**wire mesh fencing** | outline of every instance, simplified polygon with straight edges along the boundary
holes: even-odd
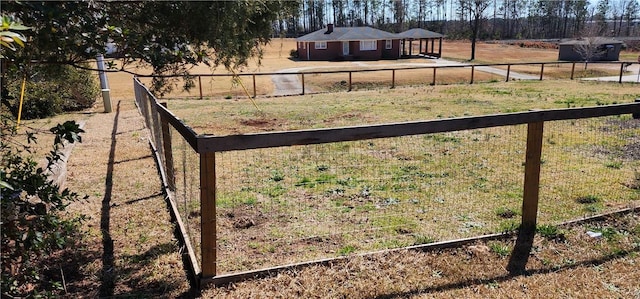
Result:
[[[494,165],[489,165],[491,149],[497,150],[494,140],[500,136],[511,140],[509,146],[501,146],[500,151],[522,162],[522,141],[509,132],[514,128],[499,128],[482,130],[314,145],[286,147],[220,153],[217,161],[219,256],[219,269],[224,272],[246,270],[356,253],[360,253],[475,235],[499,229],[488,220],[483,201],[505,200],[512,189],[521,190],[521,178],[506,174],[498,180],[507,192],[487,193],[482,190],[490,179],[482,169],[494,169]],[[514,162],[515,167],[507,172],[517,172],[521,165]]]
[[[199,263],[202,262],[200,253],[201,235],[200,200],[200,166],[199,155],[178,133],[175,129],[172,129],[171,136],[174,176],[173,190],[171,199],[174,203],[184,224],[185,232],[193,248]]]
[[[638,104],[519,113],[372,126],[258,134],[253,136],[209,136],[197,135],[166,110],[143,88],[136,85],[136,101],[147,122],[156,148],[162,148],[161,165],[169,178],[170,198],[185,231],[187,247],[193,246],[197,262],[207,265],[206,273],[209,277],[218,275],[442,241],[512,230],[524,223],[523,190],[523,175],[529,168],[528,141],[532,138],[531,123],[544,124],[541,162],[541,181],[533,184],[540,192],[538,223],[549,224],[635,205],[640,201],[640,123],[626,113],[637,113]],[[379,135],[371,140],[360,136]]]
[[[218,269],[224,273],[408,246],[517,229],[520,222],[518,218],[522,201],[526,125],[512,126],[360,141],[225,152],[217,154]],[[622,148],[635,145],[640,141],[628,136],[640,136],[639,126],[632,120],[619,117],[550,122],[546,123],[542,173],[540,222],[550,224],[637,203],[639,190],[630,187],[640,168],[639,156],[620,156]]]
[[[549,223],[597,214],[638,204],[640,193],[638,188],[640,181],[640,122],[631,118],[630,115],[546,122],[541,171],[539,221]]]

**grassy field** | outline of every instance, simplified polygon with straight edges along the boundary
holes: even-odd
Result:
[[[640,93],[634,85],[571,81],[541,81],[497,82],[488,84],[470,85],[424,86],[409,88],[384,89],[279,98],[256,98],[257,109],[249,99],[183,100],[168,100],[168,108],[189,125],[198,133],[220,135],[317,128],[421,120],[524,111],[531,109],[542,109],[580,107],[631,102],[640,97]]]
[[[219,272],[230,272],[452,239],[515,229],[519,222],[518,215],[521,203],[526,126],[517,126],[428,135],[330,144],[228,152],[217,155],[218,216]],[[632,86],[568,81],[523,81],[472,85],[428,86],[390,90],[361,91],[279,98],[262,98],[257,100],[258,111],[248,99],[230,100],[169,100],[169,108],[199,133],[221,135],[399,122],[543,109],[591,106],[630,102],[639,96]],[[640,125],[628,116],[548,123],[546,128],[540,212],[540,223],[553,224],[582,216],[636,205],[640,196],[636,187],[639,171]],[[197,191],[198,159],[175,138],[179,187],[178,196],[182,212],[196,239],[199,226]]]

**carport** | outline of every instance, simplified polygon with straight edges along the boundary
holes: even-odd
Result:
[[[430,57],[441,58],[442,42],[444,35],[442,34],[419,28],[413,28],[398,34],[402,37],[401,44],[402,51],[401,54],[404,57],[425,56]],[[419,42],[419,47],[418,52],[414,56],[413,49],[413,41]],[[407,43],[408,45],[408,53],[407,50]],[[436,48],[436,41],[438,45]]]

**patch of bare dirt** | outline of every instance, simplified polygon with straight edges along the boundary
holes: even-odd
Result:
[[[630,160],[640,160],[640,140],[637,142],[632,143],[622,146],[621,151],[623,159]],[[640,136],[639,138],[636,139],[640,139]]]
[[[275,123],[275,119],[271,120],[259,119],[247,119],[239,121],[241,124],[247,126],[263,127],[271,125],[274,123]]]
[[[244,126],[258,128],[262,131],[272,131],[277,130],[281,128],[285,122],[281,120],[275,118],[271,119],[259,118],[252,118],[250,119],[244,119],[238,120],[238,123]]]
[[[626,160],[640,160],[640,134],[627,134],[630,136],[626,138],[627,143],[621,146],[611,146],[607,147],[603,146],[595,146],[594,153],[598,155],[620,158]],[[623,120],[617,119],[611,119],[606,121],[604,126],[600,127],[600,131],[610,134],[619,134],[625,130],[636,130],[640,129],[640,120],[632,119]]]
[[[224,215],[226,219],[222,219],[220,223],[222,227],[232,227],[236,229],[247,229],[258,225],[268,220],[268,218],[261,212],[251,206],[239,206],[225,212]]]

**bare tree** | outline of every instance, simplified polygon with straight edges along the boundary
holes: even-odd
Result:
[[[405,24],[406,11],[407,5],[406,0],[399,0],[393,2],[393,14],[396,25],[395,31],[400,32],[404,30]]]
[[[470,17],[469,21],[469,25],[471,32],[471,55],[470,60],[475,60],[476,44],[480,27],[481,20],[483,19],[483,15],[484,11],[488,8],[490,3],[489,0],[461,0],[460,5],[461,15],[468,14]]]
[[[640,3],[636,0],[633,0],[629,1],[625,9],[624,20],[625,18],[626,26],[626,36],[631,36],[631,29],[633,25],[634,20],[638,18],[638,15],[640,11]]]
[[[585,71],[587,68],[588,62],[591,62],[605,54],[606,54],[607,50],[606,46],[605,46],[607,39],[602,37],[594,36],[588,36],[582,38],[576,42],[574,46],[574,50],[578,53],[585,62]]]
[[[599,0],[596,7],[596,16],[595,14],[596,23],[599,27],[598,30],[599,28],[598,34],[600,35],[605,34],[608,28],[607,19],[610,10],[611,9],[611,5],[609,0]]]

